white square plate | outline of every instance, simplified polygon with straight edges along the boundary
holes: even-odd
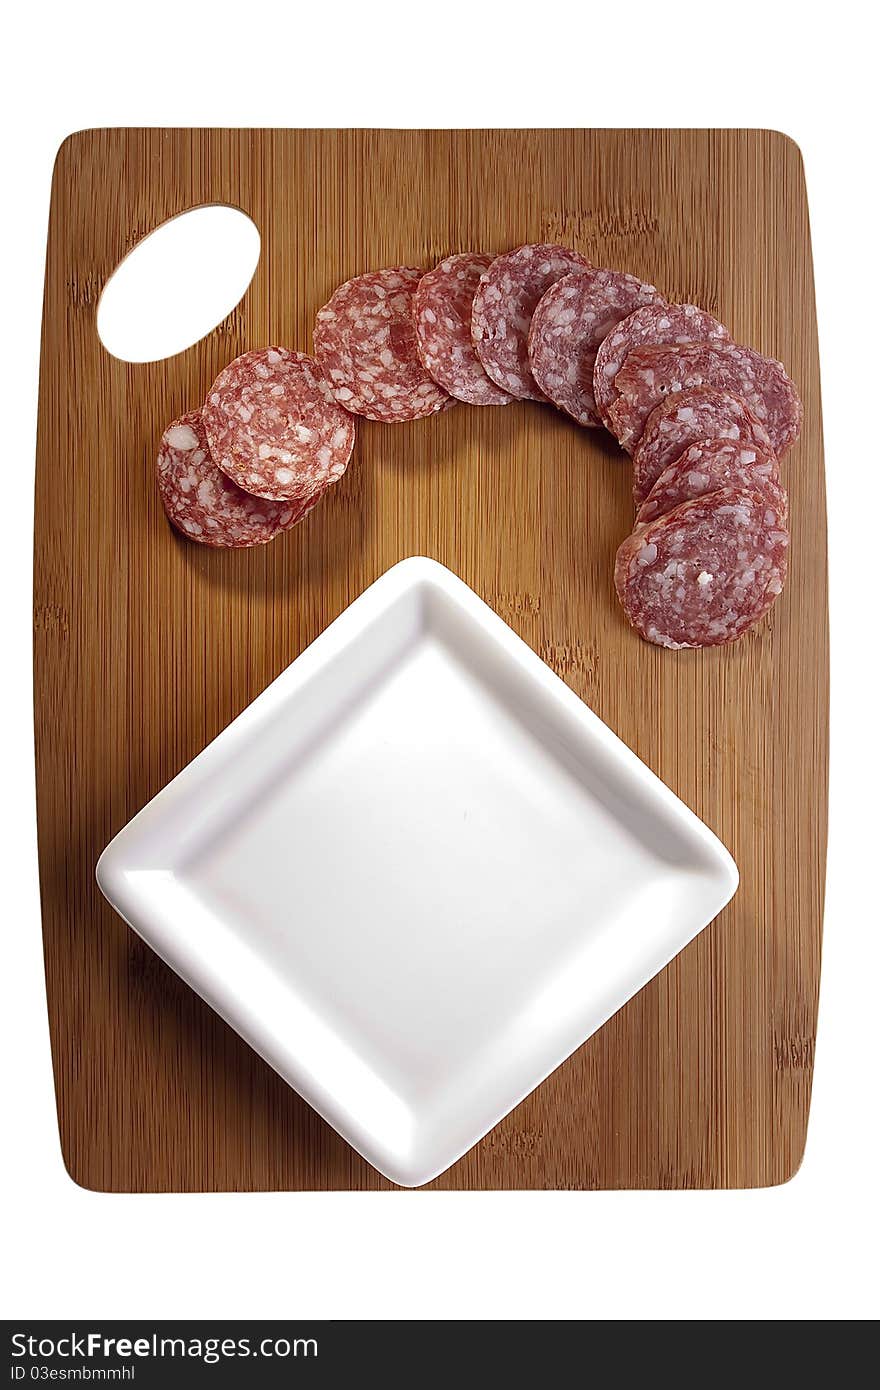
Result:
[[[98,861],[98,883],[119,914],[298,1092],[386,1177],[406,1187],[426,1183],[458,1159],[682,949],[727,903],[737,888],[737,866],[717,838],[462,581],[434,561],[415,557],[393,567],[356,601],[115,837]]]

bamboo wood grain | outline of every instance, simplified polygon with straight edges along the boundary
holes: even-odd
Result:
[[[46,278],[36,488],[35,585],[35,708],[40,858],[47,990],[61,1142],[70,1176],[89,1188],[117,1191],[389,1187],[136,938],[99,896],[93,866],[109,838],[380,573],[405,555],[431,555],[458,572],[726,842],[741,868],[740,893],[710,928],[434,1187],[740,1187],[783,1182],[797,1170],[805,1143],[815,1038],[826,832],[827,662],[825,515],[818,362],[806,196],[800,154],[786,137],[767,131],[436,132],[103,130],[78,133],[61,147],[53,182]],[[627,463],[606,438],[537,405],[457,410],[410,426],[361,425],[354,464],[328,500],[294,533],[252,552],[211,552],[183,542],[166,527],[153,481],[157,443],[167,421],[200,401],[218,369],[241,350],[274,342],[310,351],[313,315],[340,281],[363,270],[401,262],[428,265],[456,249],[494,249],[555,238],[718,313],[738,338],[785,361],[805,400],[804,436],[785,463],[793,526],[791,582],[767,623],[728,650],[672,654],[645,645],[627,630],[612,593],[612,554],[632,522]],[[262,233],[262,262],[242,303],[201,343],[166,362],[131,367],[108,356],[94,331],[98,295],[123,254],[166,218],[204,202],[228,202],[249,212]]]

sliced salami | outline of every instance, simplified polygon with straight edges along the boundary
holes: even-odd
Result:
[[[617,324],[642,306],[666,303],[656,288],[624,272],[592,267],[562,277],[545,292],[533,314],[528,339],[529,364],[537,385],[547,398],[583,426],[600,427],[603,423],[596,406],[593,382],[595,362],[599,346]]]
[[[683,502],[725,488],[754,492],[776,511],[781,522],[786,524],[788,511],[787,495],[779,480],[777,460],[770,451],[757,445],[720,439],[691,444],[678,459],[664,470],[641,505],[636,517],[636,525],[644,524],[672,510]]]
[[[616,399],[609,408],[612,429],[623,446],[632,452],[641,438],[651,412],[670,394],[703,386],[712,386],[739,396],[766,429],[773,451],[780,460],[799,435],[802,407],[796,390],[781,364],[749,348],[734,343],[702,342],[673,346],[648,346],[631,350],[615,380]]]
[[[367,273],[343,283],[317,315],[314,332],[315,353],[331,385],[336,401],[348,411],[376,421],[395,424],[430,416],[456,403],[452,398],[426,371],[419,356],[414,319],[414,299],[423,270],[402,266]]]
[[[770,450],[770,440],[766,430],[741,397],[712,387],[700,387],[666,397],[648,417],[643,434],[633,455],[633,487],[635,503],[639,506],[662,473],[693,443],[715,438],[753,444]]]
[[[725,489],[689,501],[637,530],[618,549],[615,568],[615,587],[629,622],[647,641],[673,649],[724,645],[742,636],[766,614],[783,589],[787,570],[788,532],[780,523],[776,511],[753,492]]]
[[[605,338],[598,349],[594,371],[594,391],[598,411],[603,422],[612,433],[616,433],[610,412],[617,395],[615,380],[629,352],[639,347],[660,344],[681,344],[698,341],[728,340],[730,335],[724,325],[707,312],[692,304],[659,304],[645,306],[624,319]]]
[[[553,244],[534,244],[522,246],[495,259],[484,273],[473,301],[472,320],[472,338],[478,358],[492,381],[518,399],[546,399],[536,382],[529,364],[528,339],[534,310],[550,286],[567,274],[589,268],[587,259],[570,248]]]
[[[205,433],[214,462],[233,482],[258,497],[304,505],[314,500],[345,472],[354,446],[355,430],[351,417],[337,405],[318,365],[308,356],[277,347],[248,352],[233,360],[218,376],[209,391],[203,410]]]
[[[458,400],[476,406],[507,405],[514,398],[489,378],[476,355],[471,335],[471,324],[473,301],[481,277],[493,260],[492,256],[472,253],[449,256],[433,270],[424,274],[417,284],[414,303],[414,317],[417,349],[422,366],[442,388]]]
[[[189,539],[211,547],[243,548],[266,543],[301,520],[314,503],[300,504],[265,500],[252,495],[236,485],[217,467],[211,456],[200,410],[184,415],[169,425],[163,436],[157,461],[157,477],[161,501],[170,523]]]

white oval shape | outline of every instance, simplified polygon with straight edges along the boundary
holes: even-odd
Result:
[[[251,219],[240,210],[223,204],[190,209],[163,224],[138,243],[113,272],[102,293],[97,310],[97,332],[108,353],[129,363],[147,363],[170,357],[192,346],[219,324],[238,305],[253,277],[260,255],[260,233]]]

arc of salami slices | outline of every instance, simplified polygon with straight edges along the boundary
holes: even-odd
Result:
[[[607,269],[592,267],[564,276],[549,288],[540,300],[533,314],[528,339],[529,364],[536,383],[547,398],[583,426],[600,428],[603,423],[596,404],[593,381],[597,352],[602,342],[617,324],[641,307],[651,304],[666,304],[658,290],[629,274]]]
[[[501,388],[517,399],[545,400],[529,365],[528,340],[533,314],[539,302],[550,286],[567,274],[590,267],[586,258],[570,248],[554,244],[528,244],[497,257],[483,274],[472,305],[472,338],[477,356],[488,376]]]
[[[768,450],[754,444],[720,439],[691,444],[678,459],[662,472],[637,512],[636,527],[672,510],[683,502],[723,488],[744,489],[762,497],[769,507],[774,507],[782,524],[787,523],[788,507],[787,495],[779,479],[776,457]]]
[[[796,390],[781,364],[749,348],[727,342],[701,342],[674,346],[648,346],[631,350],[615,379],[616,398],[608,410],[613,430],[623,446],[632,451],[640,440],[651,412],[670,394],[704,386],[712,386],[739,396],[766,429],[773,451],[780,460],[799,435],[803,409]]]
[[[662,473],[692,444],[714,438],[752,444],[768,450],[772,447],[766,430],[742,398],[717,388],[703,386],[669,395],[651,412],[633,456],[633,489],[636,506],[640,505]]]
[[[317,315],[314,331],[315,354],[329,381],[336,401],[348,411],[376,421],[395,423],[410,421],[432,415],[453,405],[455,400],[426,372],[419,355],[414,318],[414,300],[423,270],[401,265],[354,277],[340,286]]]
[[[163,508],[171,524],[189,539],[215,548],[243,548],[266,543],[298,522],[316,502],[306,504],[265,500],[254,496],[236,485],[217,467],[211,456],[200,411],[192,411],[171,423],[163,435],[157,461],[157,479]]]
[[[481,365],[474,348],[471,331],[473,301],[482,275],[492,262],[493,256],[474,253],[464,253],[448,257],[433,270],[425,273],[417,284],[414,301],[414,319],[417,349],[422,366],[443,389],[458,400],[476,406],[508,405],[514,398],[491,380]]]
[[[789,536],[773,508],[753,492],[727,488],[688,501],[638,529],[619,546],[614,575],[616,591],[630,624],[648,641],[672,649],[723,645],[740,637],[762,619],[782,591],[786,577]]]
[[[257,497],[303,505],[315,499],[345,472],[354,446],[355,432],[353,419],[338,406],[317,364],[305,355],[276,347],[244,353],[221,371],[209,391],[203,410],[204,428],[210,451],[218,467],[234,482]]]
[[[707,312],[692,304],[657,304],[640,308],[623,320],[606,337],[599,346],[594,369],[594,391],[598,411],[603,422],[612,433],[617,434],[610,410],[617,398],[616,378],[630,352],[639,347],[660,344],[682,344],[698,341],[728,340],[730,336],[725,326]]]

